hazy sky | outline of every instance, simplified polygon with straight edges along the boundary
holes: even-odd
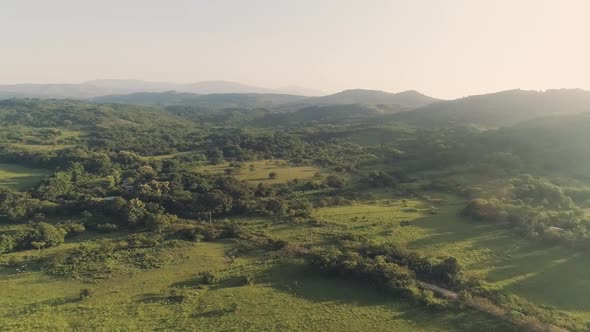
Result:
[[[590,88],[590,0],[408,0],[404,1],[368,0],[125,0],[0,0],[0,83],[73,83],[98,78],[125,78],[185,82],[208,80],[230,80],[273,88],[295,85],[319,89],[329,92],[350,88],[365,88],[395,91],[415,89],[434,96],[447,98],[514,88],[535,89],[570,87]]]

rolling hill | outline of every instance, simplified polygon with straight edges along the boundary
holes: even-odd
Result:
[[[122,80],[100,79],[74,84],[22,84],[0,85],[0,98],[62,98],[85,99],[114,94],[127,94],[141,92],[163,92],[173,90],[186,93],[207,94],[246,93],[283,94],[301,94],[309,96],[321,95],[323,93],[312,89],[297,87],[289,87],[278,89],[272,89],[226,81],[205,81],[185,84],[165,82],[154,82],[138,80]]]
[[[397,105],[408,108],[414,108],[424,106],[440,100],[422,94],[416,91],[412,90],[396,93],[390,93],[382,91],[372,90],[354,89],[352,90],[347,90],[334,94],[328,96],[308,98],[305,102],[312,105],[328,105],[351,104],[376,105]]]
[[[210,94],[202,95],[190,93],[184,93],[172,91],[162,92],[163,93],[147,92],[143,92],[124,95],[111,95],[94,98],[92,101],[102,103],[119,103],[126,104],[167,106],[174,105],[188,105],[197,106],[214,109],[235,108],[269,108],[284,104],[297,102],[306,98],[302,96],[275,94],[239,93],[217,94]]]
[[[560,89],[543,91],[510,90],[501,92],[473,96],[447,101],[439,101],[408,112],[403,112],[392,116],[394,119],[418,126],[441,127],[452,125],[474,125],[484,127],[501,127],[544,116],[572,114],[590,111],[590,92],[577,89]]]

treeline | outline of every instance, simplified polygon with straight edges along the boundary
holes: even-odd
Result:
[[[496,184],[495,192],[503,193],[503,195],[491,194],[486,195],[485,191],[479,190],[471,191],[471,194],[480,197],[472,199],[462,211],[462,215],[479,221],[496,222],[506,222],[526,236],[543,240],[562,243],[577,248],[590,249],[590,221],[585,215],[583,208],[588,206],[590,195],[590,189],[563,188],[552,183],[546,179],[528,175],[511,179],[503,189],[498,189]]]
[[[419,281],[433,282],[444,287],[455,289],[464,288],[467,282],[461,273],[462,268],[453,256],[442,260],[422,256],[416,252],[406,250],[391,244],[378,245],[368,244],[361,244],[350,247],[345,246],[338,249],[310,252],[305,257],[310,267],[318,272],[346,279],[352,279],[369,285],[376,286],[393,295],[411,299],[428,306],[435,308],[443,308],[446,304],[435,296],[432,292],[421,287]]]

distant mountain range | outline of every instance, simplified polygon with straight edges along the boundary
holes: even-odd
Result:
[[[286,104],[291,104],[308,99],[308,97],[295,95],[262,93],[224,93],[204,94],[184,93],[173,91],[165,92],[143,92],[120,95],[110,95],[93,98],[90,100],[100,103],[111,103],[130,104],[150,106],[170,106],[174,105],[197,106],[214,109],[237,108],[272,108],[279,107]]]
[[[180,92],[203,94],[230,93],[253,93],[276,94],[289,94],[309,96],[319,96],[324,94],[323,92],[311,89],[298,87],[289,87],[278,89],[270,89],[233,82],[223,81],[206,81],[186,84],[159,82],[153,82],[138,80],[94,80],[76,84],[26,84],[0,85],[0,98],[9,98],[13,97],[22,98],[61,98],[84,99],[92,98],[100,96],[116,94],[127,94],[141,92],[163,92],[173,90]]]
[[[397,110],[411,109],[429,104],[439,100],[414,91],[409,91],[398,93],[391,93],[380,91],[360,90],[348,90],[331,95],[320,97],[308,97],[296,95],[261,93],[217,93],[204,95],[171,91],[159,93],[145,92],[122,95],[110,95],[93,98],[94,102],[148,105],[190,105],[211,108],[273,108],[280,111],[294,110],[314,106],[343,105],[395,105]]]
[[[305,110],[306,118],[315,113],[326,113],[333,114],[339,110],[353,117],[355,104],[360,114],[382,114],[384,121],[402,122],[421,127],[475,126],[489,128],[508,126],[524,121],[547,116],[590,112],[590,92],[578,89],[559,89],[543,91],[512,90],[466,97],[453,100],[441,100],[430,97],[413,90],[396,93],[373,90],[352,89],[325,96],[317,96],[322,92],[301,88],[269,89],[224,81],[209,81],[185,84],[152,82],[136,80],[96,80],[75,84],[32,84],[0,85],[0,99],[14,97],[87,99],[94,102],[130,104],[154,106],[170,106],[175,105],[200,107],[210,109],[246,109],[265,108],[279,113]]]
[[[424,106],[440,100],[425,95],[413,90],[396,93],[390,93],[382,91],[374,90],[352,89],[354,90],[347,90],[334,94],[326,96],[312,98],[306,99],[310,104],[319,105],[339,105],[350,104],[373,105],[397,105],[408,108],[414,108]]]

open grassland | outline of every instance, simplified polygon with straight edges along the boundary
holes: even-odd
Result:
[[[470,311],[435,313],[351,282],[310,276],[298,261],[279,261],[260,253],[254,253],[230,260],[226,256],[226,251],[233,246],[231,242],[212,243],[186,243],[174,251],[173,262],[158,269],[133,271],[107,279],[88,282],[50,277],[39,271],[18,272],[13,268],[0,269],[0,323],[3,329],[24,331],[37,330],[186,330],[221,331],[236,330],[265,331],[288,330],[349,331],[358,330],[399,331],[417,331],[488,330],[485,326],[498,326],[489,317]],[[213,272],[222,278],[217,285],[200,285],[197,275],[203,272]],[[79,300],[80,289],[91,289],[92,295],[84,301]],[[245,275],[253,275],[253,283],[243,284],[239,278]],[[56,252],[33,252],[29,255],[50,255]]]
[[[18,190],[22,190],[30,188],[39,183],[42,179],[50,174],[48,170],[29,168],[21,165],[0,163],[0,186]]]
[[[29,144],[13,143],[7,145],[10,147],[29,152],[47,152],[61,150],[67,148],[75,146],[71,144]]]
[[[473,221],[458,216],[464,203],[454,197],[442,196],[436,204],[435,215],[432,211],[433,201],[421,199],[402,200],[392,199],[360,203],[349,206],[330,207],[317,209],[314,214],[322,225],[303,224],[297,225],[273,223],[265,220],[247,220],[252,227],[278,238],[314,247],[331,245],[335,236],[346,234],[360,235],[377,242],[393,242],[438,258],[452,256],[457,257],[468,273],[485,277],[494,287],[523,297],[539,305],[553,307],[583,319],[590,319],[590,267],[583,254],[561,246],[552,246],[521,236],[506,225]]]
[[[321,171],[317,166],[290,166],[285,160],[261,160],[259,161],[245,162],[240,169],[236,169],[229,166],[229,162],[217,165],[200,166],[195,168],[195,171],[202,172],[206,172],[214,174],[222,174],[228,169],[232,169],[234,175],[239,179],[247,181],[253,184],[263,183],[268,184],[272,184],[285,183],[293,179],[304,180],[322,179],[315,174]],[[275,173],[277,178],[270,178],[269,173]]]
[[[83,135],[82,132],[73,130],[53,128],[34,128],[17,126],[8,128],[4,127],[0,127],[0,136],[2,143],[11,148],[29,152],[45,152],[54,151],[74,146],[78,142]]]

